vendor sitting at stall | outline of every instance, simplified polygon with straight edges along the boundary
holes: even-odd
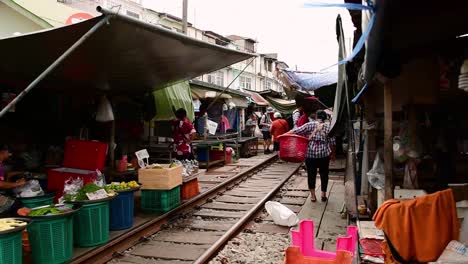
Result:
[[[7,196],[5,191],[8,190],[23,186],[26,182],[23,178],[15,182],[8,182],[7,180],[19,173],[6,174],[5,170],[5,166],[4,162],[10,158],[11,154],[8,148],[5,144],[0,144],[0,217],[8,216],[9,212],[11,212],[14,206],[15,200],[12,198]]]
[[[176,119],[172,122],[173,130],[173,134],[176,156],[177,160],[184,160],[188,159],[190,160],[194,159],[193,151],[192,150],[191,143],[194,137],[196,132],[193,125],[187,118],[187,113],[185,109],[181,108],[175,111]]]

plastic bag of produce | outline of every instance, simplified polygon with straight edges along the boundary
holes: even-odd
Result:
[[[44,192],[41,187],[38,181],[39,180],[31,180],[21,187],[15,188],[14,191],[17,197],[35,197],[37,196],[44,195]]]
[[[64,190],[63,195],[60,199],[59,197],[59,203],[64,203],[65,200],[74,200],[74,196],[76,196],[79,191],[83,186],[83,181],[81,178],[77,178],[75,179],[71,178],[67,180],[64,185]]]
[[[295,213],[285,206],[278,202],[270,201],[269,201],[265,204],[265,208],[270,216],[272,216],[274,223],[281,226],[287,226],[289,227],[294,226],[299,222],[299,218],[298,217]]]

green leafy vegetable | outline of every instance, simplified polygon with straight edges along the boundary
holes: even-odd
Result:
[[[76,196],[76,200],[78,201],[89,200],[87,196],[85,195],[88,193],[92,193],[104,188],[102,188],[93,183],[88,183],[79,190]]]
[[[52,215],[64,213],[60,210],[59,210],[52,206],[49,207],[43,208],[42,208],[34,210],[33,209],[29,215],[30,216],[37,216]]]

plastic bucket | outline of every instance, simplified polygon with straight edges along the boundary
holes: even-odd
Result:
[[[120,230],[127,229],[132,227],[134,222],[134,190],[130,190],[132,191],[120,192],[118,196],[110,202],[110,230]]]
[[[0,263],[5,264],[22,264],[22,231],[17,232],[0,235]]]
[[[309,141],[307,138],[298,135],[290,134],[282,135],[278,137],[280,145],[279,158],[285,161],[290,162],[302,162],[305,160]]]
[[[22,203],[23,207],[32,208],[34,208],[42,206],[50,205],[54,203],[53,201],[54,199],[54,194],[52,193],[50,194],[38,197],[24,198],[16,198]]]
[[[28,228],[29,244],[30,242],[31,247],[33,263],[38,264],[46,264],[65,263],[71,260],[73,256],[73,215],[67,215],[62,217],[56,217],[48,219],[45,218],[41,219],[34,219]]]
[[[104,244],[109,241],[109,205],[110,201],[90,203],[83,203],[80,211],[74,215],[73,221],[78,224],[74,224],[74,244],[79,247],[91,247]]]

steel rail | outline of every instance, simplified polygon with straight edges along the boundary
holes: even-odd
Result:
[[[88,264],[103,264],[112,259],[116,253],[122,252],[130,248],[140,242],[144,238],[160,231],[162,225],[169,223],[171,217],[175,216],[179,213],[189,208],[193,208],[200,204],[205,203],[207,199],[217,195],[222,190],[242,180],[255,171],[269,163],[277,159],[277,155],[273,155],[261,163],[254,166],[244,171],[237,174],[223,182],[211,188],[205,192],[185,202],[178,207],[139,226],[134,228],[110,241],[106,244],[92,249],[86,253],[75,258],[69,263],[76,264],[83,263]]]
[[[199,258],[192,263],[197,264],[203,264],[208,262],[218,251],[224,245],[242,230],[245,225],[255,216],[257,212],[263,208],[265,203],[271,199],[281,188],[300,168],[299,164],[296,169],[287,177],[284,178],[281,182],[277,184],[275,188],[273,189],[265,196],[251,209],[235,224],[227,231],[223,234],[221,238],[219,239],[209,248]]]

